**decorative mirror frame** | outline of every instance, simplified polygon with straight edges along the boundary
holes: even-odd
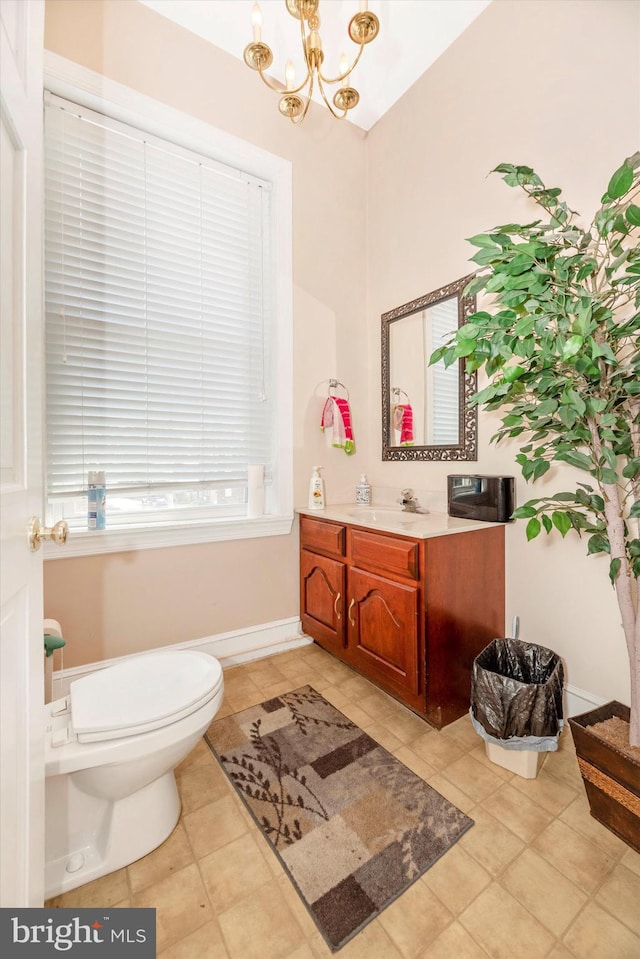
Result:
[[[459,444],[439,445],[391,446],[390,330],[392,323],[404,317],[423,310],[443,300],[456,296],[458,303],[458,327],[462,326],[476,309],[476,296],[463,296],[463,290],[473,278],[471,274],[383,314],[381,318],[382,428],[382,460],[403,461],[477,461],[477,407],[469,407],[469,400],[477,390],[477,373],[467,373],[464,358],[459,359]]]

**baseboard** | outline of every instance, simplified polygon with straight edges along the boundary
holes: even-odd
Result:
[[[259,659],[313,643],[311,639],[303,633],[300,620],[296,617],[202,638],[161,648],[174,650],[193,649],[209,653],[219,660],[223,668]],[[58,699],[67,694],[71,682],[99,669],[115,664],[131,657],[124,656],[53,672],[52,699]],[[564,700],[565,718],[583,713],[608,701],[569,684],[564,685]]]
[[[218,659],[223,668],[259,659],[312,643],[311,639],[302,633],[301,622],[297,617],[197,639],[160,648],[164,650],[190,649],[206,652]],[[133,657],[123,656],[54,672],[52,698],[57,699],[66,696],[71,682],[95,671]]]
[[[568,684],[564,685],[564,698],[565,718],[576,716],[602,705],[609,700],[599,698],[588,692]]]

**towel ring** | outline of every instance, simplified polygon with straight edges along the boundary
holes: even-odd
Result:
[[[345,392],[347,401],[349,400],[349,391],[346,386],[336,379],[330,379],[329,384],[329,395],[333,396],[331,391],[338,388],[342,388]]]
[[[392,388],[392,392],[397,400],[401,399],[400,398],[400,393],[404,396],[407,402],[409,402],[409,397],[407,393],[403,390],[399,388]]]

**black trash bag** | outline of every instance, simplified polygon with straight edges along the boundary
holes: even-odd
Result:
[[[472,669],[471,696],[471,708],[472,716],[489,737],[500,740],[529,737],[558,737],[563,725],[563,713],[562,698],[564,673],[561,658],[549,648],[508,638],[494,640],[475,658]],[[545,747],[542,743],[538,748],[558,748],[550,743]]]

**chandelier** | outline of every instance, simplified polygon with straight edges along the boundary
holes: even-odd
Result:
[[[289,14],[300,21],[302,47],[307,75],[300,84],[296,85],[293,62],[288,59],[285,70],[286,86],[271,81],[264,73],[273,62],[273,55],[269,46],[262,41],[262,16],[258,3],[254,5],[252,13],[253,41],[244,49],[244,60],[249,67],[257,71],[264,82],[269,88],[283,94],[279,102],[279,111],[295,123],[300,123],[306,116],[315,86],[319,89],[324,103],[335,118],[342,119],[356,106],[360,99],[358,91],[349,84],[349,78],[360,59],[365,45],[374,40],[379,31],[378,17],[367,9],[367,0],[360,0],[360,10],[352,18],[348,27],[349,38],[360,47],[350,66],[346,54],[341,54],[339,75],[331,79],[323,74],[322,67],[324,56],[320,33],[319,0],[285,0]],[[325,87],[340,84],[330,103]]]

